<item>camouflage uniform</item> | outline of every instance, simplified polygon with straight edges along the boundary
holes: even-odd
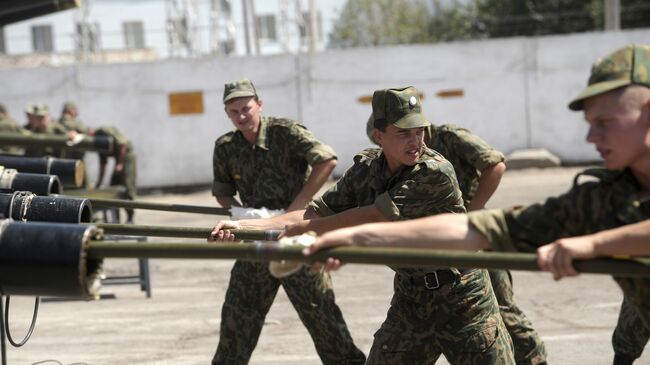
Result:
[[[278,279],[271,276],[266,263],[238,261],[234,265],[222,310],[219,345],[212,361],[213,364],[247,364],[255,347],[267,313],[281,284],[312,338],[321,361],[325,364],[364,364],[365,356],[354,344],[340,310],[336,304],[329,273],[310,273],[306,268],[286,278]],[[321,143],[304,127],[288,119],[261,117],[259,132],[255,145],[251,145],[240,131],[228,132],[215,142],[213,161],[214,180],[212,192],[216,196],[233,196],[237,191],[244,206],[253,208],[286,209],[301,190],[311,171],[310,165],[321,163],[336,157],[335,152],[328,146]]]
[[[536,204],[525,208],[516,207],[505,210],[494,210],[469,213],[470,223],[488,239],[495,250],[535,252],[538,247],[564,237],[585,235],[645,220],[650,219],[650,200],[639,198],[640,186],[630,170],[618,171],[609,171],[602,169],[590,169],[578,175],[571,190],[561,196],[548,199],[544,204]],[[613,276],[623,291],[624,298],[617,326],[613,338],[613,344],[616,355],[634,359],[639,357],[650,336],[650,278],[621,277]],[[596,177],[596,181],[580,182],[580,176]]]
[[[444,125],[436,126],[432,125],[428,130],[427,146],[442,154],[454,167],[466,208],[473,198],[479,184],[480,172],[489,167],[497,164],[505,159],[502,153],[493,148],[478,136],[471,134],[468,130],[452,125]],[[513,342],[516,363],[520,365],[529,364],[533,365],[542,364],[546,361],[546,350],[543,342],[529,320],[517,305],[513,295],[512,276],[508,270],[489,270],[490,280],[499,305],[501,315]]]
[[[496,301],[485,270],[430,267],[432,268],[395,268],[397,284],[385,322],[377,332],[368,359],[368,364],[433,364],[443,353],[451,364],[514,364],[512,345],[500,315]],[[410,219],[447,212],[461,213],[465,211],[453,168],[441,155],[431,149],[425,149],[417,164],[411,167],[404,167],[396,174],[390,176],[385,157],[380,149],[367,149],[355,157],[354,164],[334,186],[310,204],[309,208],[320,216],[328,216],[350,209],[373,204],[390,220]]]
[[[126,189],[127,198],[133,200],[137,197],[137,187],[136,183],[137,175],[137,160],[132,142],[115,127],[103,127],[95,130],[95,136],[106,136],[113,137],[115,142],[113,155],[99,154],[100,164],[105,165],[109,156],[115,157],[116,161],[119,156],[119,146],[126,145],[127,147],[127,152],[124,158],[124,167],[122,172],[117,173],[113,171],[110,182],[110,186],[124,186]],[[131,216],[132,215],[131,211],[127,210]]]
[[[24,156],[35,157],[46,156],[50,156],[60,158],[67,158],[67,150],[59,148],[47,147],[30,146],[24,148]],[[31,130],[28,124],[24,126],[24,130],[26,134],[33,133],[37,134],[56,135],[65,135],[67,131],[62,125],[56,122],[50,121],[47,126],[45,131],[41,132]]]
[[[8,116],[0,117],[0,133],[23,133],[21,127],[17,124],[15,120]],[[0,148],[0,153],[17,154],[22,154],[22,149],[18,147],[9,146]]]
[[[75,118],[73,118],[67,114],[63,114],[59,120],[59,124],[60,124],[68,131],[74,131],[78,133],[84,134],[88,134],[88,129],[82,122]],[[85,152],[81,150],[71,150],[66,152],[66,158],[82,160],[83,161],[85,156]],[[84,168],[84,186],[87,190],[90,186],[90,182],[88,176],[88,171]]]
[[[474,196],[479,184],[480,172],[505,160],[503,154],[493,148],[478,136],[471,134],[468,130],[452,125],[435,126],[431,123],[426,131],[425,142],[428,147],[440,153],[453,165],[462,195],[465,207],[467,207]],[[512,278],[510,272],[506,270],[489,270],[490,280],[499,305],[500,312],[514,345],[516,363],[520,365],[529,364],[544,364],[546,359],[546,352],[543,342],[532,326],[530,322],[516,304],[512,288]],[[374,118],[370,116],[366,128],[367,135],[374,144],[375,142],[372,134]]]

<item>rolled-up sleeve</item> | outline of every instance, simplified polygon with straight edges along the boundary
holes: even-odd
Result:
[[[489,210],[475,211],[468,213],[468,218],[471,225],[473,227],[488,240],[491,246],[492,250],[499,251],[519,251],[511,238],[506,220],[504,211],[496,209],[494,210]]]
[[[215,145],[213,156],[213,173],[212,196],[234,196],[236,193],[236,188],[233,180],[228,171],[225,155],[217,142]]]

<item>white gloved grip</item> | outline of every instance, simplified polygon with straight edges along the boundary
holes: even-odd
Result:
[[[282,261],[271,261],[269,264],[269,270],[272,276],[276,278],[285,278],[297,272],[305,265],[301,262],[281,260]],[[281,247],[294,246],[306,247],[314,243],[316,239],[314,232],[310,232],[299,236],[285,237],[278,241],[278,245]]]

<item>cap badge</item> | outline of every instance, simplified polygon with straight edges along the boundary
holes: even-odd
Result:
[[[417,102],[417,100],[415,96],[411,96],[409,99],[409,105],[412,107],[416,106]]]

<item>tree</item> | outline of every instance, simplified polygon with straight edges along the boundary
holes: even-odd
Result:
[[[427,25],[430,17],[430,13],[424,0],[348,0],[343,9],[330,34],[329,46],[335,48],[373,46],[424,42],[428,40]]]

